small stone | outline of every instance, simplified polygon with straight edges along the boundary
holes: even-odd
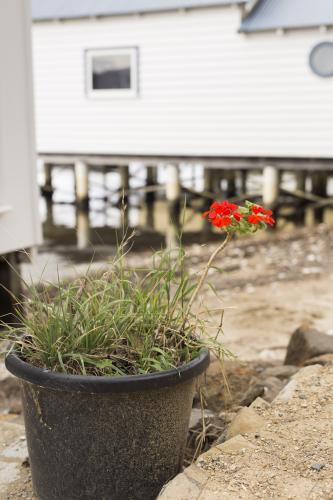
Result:
[[[269,408],[270,406],[270,404],[266,401],[260,397],[257,397],[252,403],[249,408],[253,408],[255,410],[264,410]]]
[[[283,388],[285,384],[286,383],[276,377],[271,376],[266,379],[263,383],[264,387],[264,392],[263,399],[264,399],[269,402],[272,402],[280,392]]]
[[[240,403],[241,406],[250,406],[254,400],[258,399],[259,397],[264,395],[265,389],[265,388],[263,384],[256,384],[252,386],[246,391],[246,392]]]
[[[190,420],[189,425],[189,429],[192,429],[196,427],[202,422],[202,418],[205,418],[203,419],[214,417],[214,413],[209,410],[202,410],[199,408],[193,408],[191,412]]]
[[[242,450],[250,449],[254,449],[255,447],[252,443],[248,442],[243,436],[239,435],[237,435],[224,443],[216,447],[219,451],[227,454],[235,452]]]
[[[314,471],[320,472],[325,466],[325,464],[320,463],[316,463],[311,465],[311,469],[316,470]]]
[[[282,365],[280,366],[276,366],[267,368],[262,372],[262,376],[265,377],[270,377],[270,376],[279,378],[280,379],[287,379],[294,375],[300,369],[296,366],[292,365]]]
[[[305,366],[309,366],[311,365],[318,364],[324,366],[329,364],[333,364],[333,353],[328,353],[330,354],[325,354],[311,358],[304,363]]]
[[[227,430],[226,437],[227,440],[231,438],[240,434],[252,433],[260,430],[265,424],[264,419],[257,414],[252,408],[244,407],[239,411],[234,419],[229,426]]]

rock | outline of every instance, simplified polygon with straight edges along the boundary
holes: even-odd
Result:
[[[314,471],[320,472],[325,466],[325,464],[320,463],[316,463],[311,465],[311,469],[316,470]]]
[[[0,412],[15,413],[21,413],[22,409],[21,398],[20,385],[19,380],[10,373],[5,367],[4,363],[0,363]]]
[[[208,477],[207,474],[196,465],[191,465],[181,474],[180,474],[164,486],[157,500],[186,500],[198,498],[204,485],[207,481]]]
[[[239,435],[237,435],[230,439],[224,443],[217,446],[217,449],[224,453],[231,453],[236,452],[243,449],[255,448],[255,446],[251,443],[246,440],[243,436]]]
[[[280,366],[276,366],[267,368],[261,373],[262,377],[270,377],[270,376],[279,378],[280,379],[287,379],[294,375],[300,369],[296,366],[292,365],[278,365]]]
[[[333,364],[333,354],[325,354],[311,358],[304,363],[305,366],[308,366],[318,364],[324,366],[328,364]]]
[[[260,397],[259,397],[255,399],[249,407],[255,410],[264,410],[269,408],[270,406],[270,404],[266,401]]]
[[[214,417],[214,413],[209,410],[204,409],[203,411],[199,408],[193,408],[191,412],[190,420],[189,425],[189,429],[192,429],[196,427],[202,421],[202,417],[206,418],[210,418]]]
[[[258,383],[248,389],[240,403],[241,406],[250,406],[255,399],[261,397],[268,402],[272,402],[277,395],[281,390],[285,384],[279,378],[270,376],[261,382]]]
[[[322,333],[317,330],[306,325],[303,325],[293,333],[290,339],[284,364],[287,365],[294,365],[301,366],[309,359],[324,354],[333,353],[333,336]]]
[[[255,432],[260,430],[265,424],[265,422],[252,408],[244,407],[239,411],[234,419],[229,426],[227,430],[226,437],[227,440],[232,438],[240,434],[245,434]]]
[[[287,385],[286,385],[273,401],[275,405],[275,403],[285,403],[291,400],[302,385],[308,385],[311,378],[319,375],[322,368],[320,365],[316,364],[316,365],[307,366],[299,370],[297,374],[296,373]]]
[[[269,403],[273,401],[277,395],[278,395],[285,385],[285,383],[278,378],[276,377],[269,377],[263,382],[264,390],[263,399]]]
[[[226,424],[230,423],[234,418],[236,416],[236,412],[221,411],[218,416],[222,421]]]
[[[296,391],[297,387],[297,381],[295,380],[291,380],[282,390],[276,397],[273,402],[276,403],[285,403],[290,401],[293,397]]]
[[[264,395],[265,389],[264,385],[261,383],[257,383],[249,388],[246,392],[243,398],[240,402],[241,407],[242,406],[250,406],[253,401],[259,397],[263,395]]]

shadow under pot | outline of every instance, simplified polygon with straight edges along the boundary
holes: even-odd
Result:
[[[111,377],[69,375],[42,370],[27,363],[11,352],[6,359],[6,368],[21,380],[24,416],[34,492],[39,500],[154,500],[164,484],[174,477],[181,469],[195,387],[196,378],[209,366],[209,351],[203,351],[197,358],[180,368],[146,375]]]

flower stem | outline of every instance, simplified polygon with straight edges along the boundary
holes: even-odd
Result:
[[[197,286],[196,286],[190,299],[188,305],[186,309],[182,326],[182,329],[184,329],[185,325],[193,304],[207,277],[210,268],[211,268],[214,261],[218,254],[223,251],[232,238],[232,233],[228,232],[226,237],[222,243],[222,244],[218,246],[212,254],[207,263],[203,271]]]

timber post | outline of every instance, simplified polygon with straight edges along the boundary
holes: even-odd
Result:
[[[89,214],[87,210],[82,209],[78,208],[77,211],[76,229],[77,241],[77,248],[80,250],[85,249],[89,246],[90,238],[90,233]]]
[[[146,223],[148,227],[153,228],[155,223],[154,216],[154,205],[156,197],[156,192],[147,190],[145,197],[146,207]],[[157,186],[158,181],[157,178],[157,167],[151,166],[146,166],[146,186],[148,189]]]
[[[312,187],[312,193],[323,198],[327,197],[327,171],[313,171],[311,175]],[[319,207],[314,209],[314,215],[315,221],[319,223],[323,222],[324,218],[324,207]]]
[[[52,199],[53,193],[54,192],[53,185],[52,173],[53,165],[52,163],[43,162],[44,176],[44,183],[41,190],[43,196],[47,199]]]
[[[0,286],[0,316],[3,321],[10,323],[14,321],[16,317],[15,313],[15,309],[17,301],[15,298],[19,299],[21,294],[21,281],[19,261],[17,252],[13,252],[0,257],[0,282],[2,286]]]
[[[87,210],[89,205],[89,169],[88,164],[80,160],[76,160],[74,167],[75,181],[76,197],[76,201],[78,208],[82,209]]]
[[[166,166],[166,172],[167,176],[166,183],[166,197],[168,208],[168,222],[166,235],[166,239],[167,247],[171,249],[178,246],[177,242],[177,238],[179,229],[180,221],[180,209],[181,187],[179,169],[178,165],[170,164]]]
[[[275,209],[278,203],[280,188],[280,173],[278,169],[274,166],[265,166],[263,170],[263,187],[262,191],[263,205],[271,209]]]

